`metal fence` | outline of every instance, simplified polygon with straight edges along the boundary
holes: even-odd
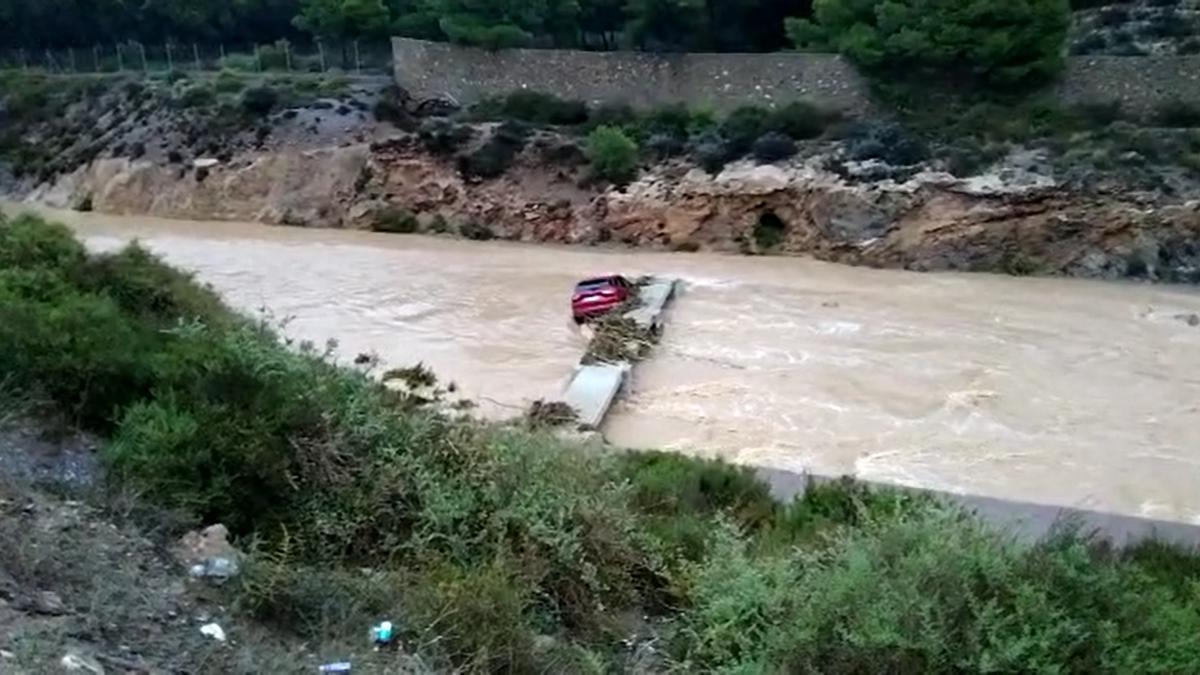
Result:
[[[281,40],[275,43],[260,45],[182,43],[169,41],[155,44],[134,41],[74,48],[25,48],[0,50],[0,70],[17,70],[58,74],[116,73],[121,72],[215,71],[225,69],[246,72],[267,71],[307,73],[335,72],[359,74],[391,73],[393,51],[388,43],[350,41],[342,42],[317,41],[309,44],[299,44]]]

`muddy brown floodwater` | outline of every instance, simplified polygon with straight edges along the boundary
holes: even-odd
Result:
[[[663,342],[648,362],[638,367],[628,398],[616,407],[604,432],[613,443],[633,447],[655,447],[798,471],[854,475],[868,479],[1200,524],[1200,326],[1189,325],[1188,316],[1200,312],[1200,294],[1194,289],[1057,279],[1032,279],[858,269],[795,259],[652,253],[442,240],[412,236],[49,212],[74,226],[94,248],[109,248],[136,237],[174,264],[193,270],[237,307],[291,317],[288,334],[319,343],[336,338],[343,358],[374,351],[389,366],[424,362],[482,404],[485,415],[511,414],[534,399],[559,394],[587,340],[568,321],[569,288],[580,277],[604,272],[679,275],[686,287],[670,314]]]

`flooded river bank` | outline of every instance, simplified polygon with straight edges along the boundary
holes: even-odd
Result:
[[[636,371],[629,396],[615,408],[604,432],[617,445],[663,448],[798,471],[853,474],[866,479],[1189,522],[1200,523],[1200,329],[1186,320],[1200,309],[1200,293],[1192,288],[857,269],[792,258],[754,258],[482,243],[358,232],[47,212],[73,226],[94,249],[113,248],[135,237],[174,264],[194,271],[237,308],[288,317],[287,334],[319,343],[336,338],[342,357],[375,352],[387,367],[426,363],[490,415],[514,414],[535,398],[554,398],[566,383],[587,339],[569,322],[569,290],[580,277],[601,273],[676,275],[686,281],[660,346]]]

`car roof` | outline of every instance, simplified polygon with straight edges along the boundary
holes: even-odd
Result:
[[[613,283],[618,279],[622,278],[621,275],[608,275],[610,276],[597,277],[586,279],[578,282],[577,286],[585,286],[605,284]]]

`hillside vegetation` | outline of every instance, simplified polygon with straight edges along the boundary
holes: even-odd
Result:
[[[1195,672],[1200,666],[1200,558],[1155,543],[1120,553],[1067,529],[1039,546],[1022,546],[937,501],[844,483],[813,487],[794,504],[777,504],[749,470],[658,453],[595,453],[516,422],[497,425],[466,418],[402,387],[332,363],[329,352],[281,341],[271,327],[232,313],[212,292],[135,245],[109,254],[89,254],[64,227],[24,216],[0,222],[0,364],[5,391],[35,400],[106,439],[100,450],[110,487],[174,515],[175,523],[226,523],[252,556],[243,574],[223,592],[244,621],[319,644],[355,637],[380,616],[396,620],[404,653],[433,669],[478,672],[960,672],[964,671]]]
[[[399,35],[489,47],[546,46],[611,50],[761,52],[793,47],[785,23],[813,19],[821,30],[823,41],[865,61],[898,57],[947,65],[955,56],[967,56],[971,63],[996,63],[1007,71],[1045,64],[1061,45],[1070,12],[1065,0],[971,0],[968,4],[925,0],[797,0],[736,2],[732,0],[527,0],[515,2],[446,0],[202,0],[194,2],[144,2],[60,0],[0,0],[0,47],[24,47],[33,55],[50,46],[84,49],[134,40],[161,46],[169,40],[190,48],[192,43],[241,45],[317,39],[328,41],[377,40]],[[804,43],[814,35],[806,30]]]

